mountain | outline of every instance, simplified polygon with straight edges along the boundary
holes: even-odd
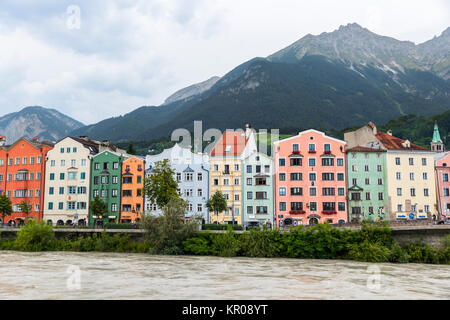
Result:
[[[76,134],[86,134],[98,139],[110,137],[112,141],[147,141],[169,136],[174,129],[181,128],[193,130],[193,120],[203,120],[203,130],[210,128],[242,128],[248,121],[255,128],[278,128],[283,132],[311,128],[341,130],[347,127],[361,125],[371,121],[385,123],[392,119],[409,114],[428,116],[446,111],[450,108],[449,50],[442,50],[450,46],[449,28],[438,37],[419,45],[409,42],[378,35],[356,24],[349,24],[329,33],[323,33],[317,36],[307,35],[291,45],[265,58],[254,58],[240,65],[219,79],[208,89],[201,92],[184,89],[159,107],[143,107],[123,116],[106,120],[94,125],[77,130]]]
[[[203,82],[189,86],[176,92],[170,96],[165,100],[164,104],[170,104],[170,103],[178,101],[183,100],[185,101],[210,89],[220,78],[220,77],[215,76]]]
[[[12,143],[21,137],[25,137],[30,139],[39,138],[39,140],[56,141],[66,136],[71,132],[76,129],[84,126],[84,124],[65,115],[53,109],[50,109],[38,106],[33,106],[31,107],[26,107],[20,111],[0,117],[0,135],[5,135],[8,143]]]

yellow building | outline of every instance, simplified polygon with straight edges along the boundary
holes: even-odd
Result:
[[[221,191],[227,200],[227,210],[216,215],[212,211],[210,217],[211,223],[226,224],[242,224],[242,188],[241,184],[242,178],[242,160],[251,154],[257,151],[255,135],[248,125],[246,131],[234,131],[228,130],[224,132],[210,153],[210,169],[209,190],[210,198],[217,191]]]
[[[356,146],[362,146],[386,150],[386,166],[387,180],[390,220],[411,220],[430,219],[433,215],[437,215],[437,207],[434,164],[434,152],[405,140],[393,136],[390,130],[387,133],[379,131],[373,123],[369,122],[369,124],[355,131],[351,132],[345,133],[344,138],[348,144],[348,148],[352,148]]]

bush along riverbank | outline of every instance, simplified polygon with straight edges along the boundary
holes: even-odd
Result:
[[[277,230],[252,230],[237,234],[230,229],[226,233],[203,232],[196,232],[194,225],[168,223],[163,221],[151,221],[148,236],[141,242],[130,240],[129,235],[123,234],[110,235],[106,233],[73,239],[56,239],[51,227],[42,222],[38,223],[31,220],[19,232],[15,240],[6,240],[0,241],[0,249],[5,250],[34,251],[88,251],[168,254],[206,255],[228,257],[242,256],[247,257],[276,258],[323,259],[342,259],[371,262],[450,264],[450,236],[447,236],[445,244],[441,249],[435,249],[422,243],[412,243],[401,248],[392,237],[390,228],[386,226],[364,226],[359,230],[342,230],[325,225],[319,225],[307,228],[301,226],[293,228],[288,232],[281,232]]]

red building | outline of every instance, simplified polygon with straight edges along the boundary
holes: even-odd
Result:
[[[21,138],[11,145],[5,145],[6,138],[0,136],[0,194],[6,194],[11,200],[13,208],[13,212],[11,216],[6,216],[3,224],[16,225],[20,225],[24,223],[27,215],[19,209],[19,204],[24,202],[28,204],[30,208],[29,217],[33,217],[37,220],[41,219],[43,215],[44,179],[45,175],[45,159],[48,151],[53,148],[53,144],[49,142],[39,142],[36,138],[31,141]]]

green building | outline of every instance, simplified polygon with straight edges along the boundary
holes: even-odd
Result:
[[[119,223],[120,219],[121,193],[121,182],[122,162],[125,158],[124,155],[111,151],[103,151],[93,157],[92,161],[91,176],[91,202],[97,196],[107,204],[108,212],[101,216],[97,216],[90,212],[89,217],[89,224],[99,226],[109,222],[114,223]]]
[[[261,226],[268,223],[273,227],[274,219],[274,208],[273,185],[273,162],[272,158],[260,152],[256,152],[244,159],[242,164],[242,202],[243,220],[242,222],[244,227],[250,227]]]
[[[368,221],[372,222],[389,220],[388,203],[389,205],[387,190],[386,155],[386,151],[381,149],[377,149],[358,146],[347,150],[347,170],[349,222],[356,222]]]

